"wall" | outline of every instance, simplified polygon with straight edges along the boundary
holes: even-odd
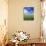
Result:
[[[40,7],[41,9],[40,4],[40,0],[34,0],[36,1],[32,0],[9,0],[9,10],[8,23],[9,21],[8,26],[8,32],[9,36],[13,34],[13,33],[17,33],[15,32],[19,30],[22,31],[27,31],[25,32],[30,33],[32,39],[33,38],[39,38],[40,36],[40,29],[41,31],[40,26],[41,16],[41,12]],[[35,10],[34,17],[34,21],[24,21],[23,18],[23,7],[25,6],[33,6]]]

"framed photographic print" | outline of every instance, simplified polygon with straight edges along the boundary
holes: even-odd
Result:
[[[34,7],[24,7],[23,12],[24,16],[24,20],[34,20]]]

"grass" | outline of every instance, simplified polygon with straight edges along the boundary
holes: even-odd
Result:
[[[34,20],[34,15],[24,15],[24,20]]]

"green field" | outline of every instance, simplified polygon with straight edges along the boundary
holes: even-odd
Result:
[[[34,15],[24,15],[24,20],[34,20]]]

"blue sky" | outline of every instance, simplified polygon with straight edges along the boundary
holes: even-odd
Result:
[[[28,15],[32,15],[34,12],[34,8],[32,7],[24,7],[24,14]]]

